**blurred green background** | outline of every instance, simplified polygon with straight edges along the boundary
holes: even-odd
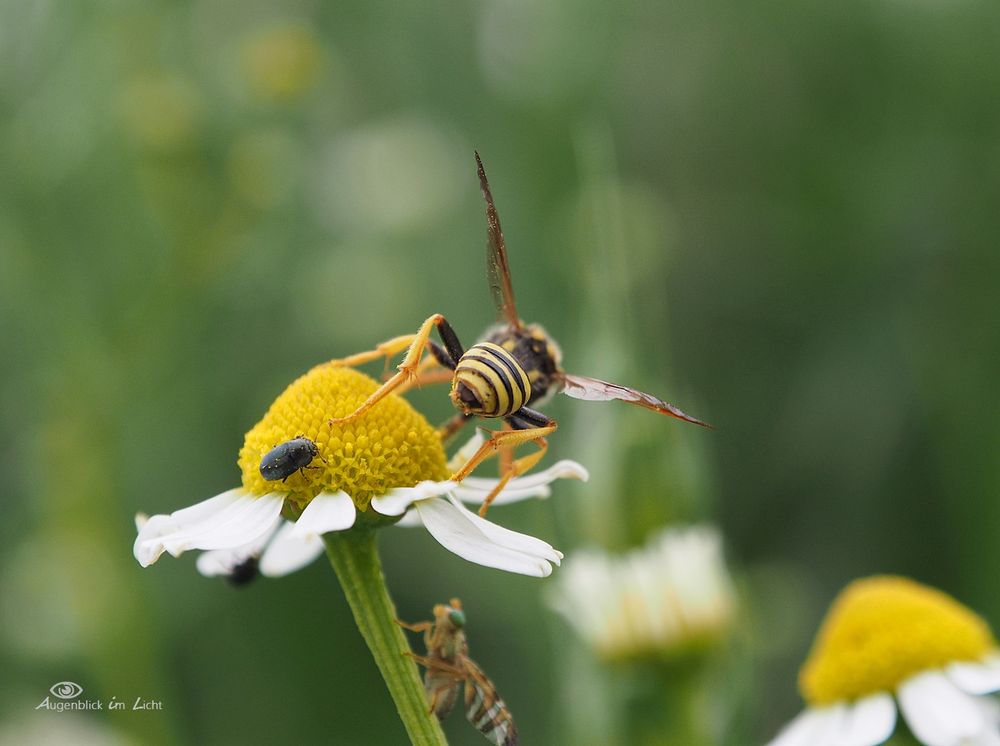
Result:
[[[235,486],[241,438],[285,384],[316,362],[368,348],[442,311],[470,341],[493,319],[484,272],[485,221],[471,151],[482,152],[506,233],[521,316],[542,322],[563,345],[567,369],[654,391],[718,427],[710,433],[622,405],[556,400],[547,410],[562,423],[548,458],[576,457],[593,471],[589,485],[558,484],[553,499],[494,510],[493,519],[569,550],[587,543],[623,550],[670,520],[714,520],[745,598],[733,643],[716,658],[719,743],[761,744],[800,709],[794,678],[827,603],[853,576],[900,571],[944,589],[1000,625],[996,538],[1000,523],[1000,330],[996,284],[1000,271],[1000,5],[969,1],[595,3],[488,0],[423,4],[290,2],[66,3],[8,0],[0,4],[0,461],[5,483],[0,538],[0,740],[12,743],[401,743],[405,736],[330,570],[322,561],[296,575],[238,590],[196,574],[192,555],[141,570],[131,555],[134,512],[169,512]],[[569,744],[576,704],[566,685],[565,626],[544,608],[545,582],[472,566],[444,551],[425,532],[391,529],[380,537],[388,581],[404,619],[428,619],[433,603],[458,595],[467,607],[472,654],[497,683],[528,744]],[[55,681],[78,681],[91,697],[163,700],[163,711],[71,714],[33,711]],[[411,397],[434,423],[450,413],[442,388]],[[457,712],[446,728],[456,744],[484,743]]]

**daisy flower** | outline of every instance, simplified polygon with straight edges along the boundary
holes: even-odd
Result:
[[[712,526],[693,526],[684,528],[669,528],[654,536],[645,546],[618,557],[595,549],[582,550],[569,557],[549,598],[551,607],[561,614],[597,654],[606,659],[629,659],[690,649],[719,639],[731,626],[735,607],[735,593],[722,555],[721,538]]]
[[[800,673],[799,688],[808,706],[768,746],[874,746],[888,740],[895,728],[898,708],[917,741],[926,746],[1000,746],[1000,716],[995,700],[982,696],[1000,689],[1000,651],[986,621],[948,595],[903,577],[882,576],[853,581],[835,600],[820,630],[811,652]]]
[[[347,530],[359,523],[377,527],[401,521],[424,526],[441,545],[469,561],[490,567],[533,576],[548,576],[563,555],[539,539],[503,528],[467,510],[460,501],[481,502],[497,481],[468,477],[461,485],[448,481],[449,467],[438,432],[400,396],[391,395],[360,418],[341,426],[330,424],[330,419],[347,415],[379,387],[377,382],[354,369],[322,364],[296,380],[277,398],[262,419],[247,434],[237,462],[242,474],[241,486],[175,512],[137,520],[138,534],[133,547],[135,559],[145,568],[166,552],[176,557],[188,550],[203,550],[197,566],[204,575],[229,574],[244,560],[256,558],[262,575],[280,576],[305,566],[323,552],[322,533]],[[317,458],[282,481],[266,481],[260,473],[261,458],[279,444],[306,437],[317,446]],[[494,504],[548,494],[548,484],[558,478],[587,479],[587,472],[577,463],[563,460],[545,471],[511,480]],[[457,456],[470,453],[471,444]]]

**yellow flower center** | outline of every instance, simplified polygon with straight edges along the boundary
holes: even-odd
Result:
[[[986,621],[946,594],[902,577],[880,576],[855,581],[842,591],[832,606],[820,630],[809,657],[800,672],[799,687],[804,699],[812,705],[822,705],[844,700],[852,700],[881,691],[893,691],[904,680],[921,671],[942,667],[952,662],[979,660],[997,646]]]
[[[359,510],[366,510],[371,499],[395,487],[410,487],[423,480],[445,480],[448,475],[444,450],[436,430],[400,396],[390,395],[362,416],[342,426],[331,426],[329,419],[351,414],[379,386],[375,380],[353,369],[324,365],[313,369],[295,381],[275,400],[262,419],[247,433],[238,460],[244,488],[255,495],[276,491],[287,491],[303,506],[321,491],[343,491],[351,496]],[[285,482],[264,480],[260,473],[261,458],[279,444],[300,437],[311,439],[318,447],[318,455],[306,468],[296,471]]]

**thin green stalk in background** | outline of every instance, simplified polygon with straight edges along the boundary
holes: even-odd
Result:
[[[340,581],[356,622],[381,672],[411,741],[416,746],[448,745],[437,718],[430,714],[423,686],[415,663],[404,655],[410,650],[405,636],[397,624],[394,604],[388,594],[377,550],[375,530],[358,526],[352,530],[329,533],[324,536],[327,555]]]

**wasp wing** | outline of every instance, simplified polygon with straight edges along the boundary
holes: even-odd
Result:
[[[592,401],[602,401],[619,400],[634,404],[691,423],[710,428],[709,424],[686,414],[678,408],[651,395],[620,385],[589,377],[560,373],[558,379],[561,385],[560,392],[573,398]]]
[[[477,170],[483,196],[486,202],[486,210],[488,229],[487,275],[493,300],[498,316],[498,320],[504,320],[519,329],[522,325],[516,310],[507,254],[499,219],[479,153],[475,152]]]
[[[465,657],[464,666],[467,676],[465,684],[465,697],[466,717],[470,723],[480,731],[486,739],[497,746],[516,746],[519,737],[511,714],[504,702],[499,697],[493,684],[475,662]]]

